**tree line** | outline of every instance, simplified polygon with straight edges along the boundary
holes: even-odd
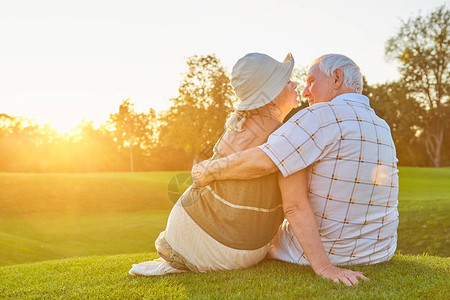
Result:
[[[0,113],[0,172],[82,172],[173,170],[189,170],[194,162],[211,157],[213,146],[224,130],[224,123],[237,101],[230,83],[229,75],[216,55],[190,56],[187,60],[187,69],[180,82],[178,96],[171,99],[172,105],[169,109],[158,113],[151,109],[147,112],[137,113],[130,99],[124,99],[117,112],[110,115],[109,120],[96,129],[90,121],[84,121],[73,131],[67,134],[60,134],[48,125],[41,126],[30,120],[20,117]],[[437,167],[450,165],[450,121],[450,49],[450,11],[443,4],[428,15],[413,17],[403,22],[397,34],[387,41],[385,49],[387,58],[399,63],[401,78],[397,81],[374,85],[369,85],[365,80],[363,93],[370,98],[372,109],[390,125],[396,146],[400,166],[428,166]],[[294,69],[293,80],[297,82],[300,95],[304,84],[306,68]],[[306,101],[300,101],[300,108],[307,107]]]

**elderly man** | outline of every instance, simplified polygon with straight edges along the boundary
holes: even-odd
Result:
[[[299,264],[310,264],[316,274],[349,285],[358,284],[358,278],[365,279],[362,273],[335,267],[333,265],[373,264],[390,260],[396,250],[398,218],[398,175],[396,153],[389,126],[386,122],[377,116],[369,104],[369,99],[362,95],[362,77],[358,66],[346,56],[328,53],[312,62],[307,78],[307,84],[302,96],[308,99],[310,106],[300,111],[273,133],[265,144],[215,161],[206,161],[194,166],[192,173],[195,185],[204,186],[215,180],[256,178],[279,170],[283,176],[278,177],[283,199],[283,206],[287,220],[283,223],[273,241],[268,255],[273,258]]]

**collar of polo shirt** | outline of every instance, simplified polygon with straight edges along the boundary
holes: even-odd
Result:
[[[342,100],[348,100],[361,103],[366,105],[369,106],[370,106],[368,97],[364,95],[355,93],[345,93],[340,95],[339,95],[332,99],[331,101]]]

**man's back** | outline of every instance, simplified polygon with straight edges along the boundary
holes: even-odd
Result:
[[[269,138],[268,143],[260,147],[279,165],[285,176],[307,167],[309,172],[309,196],[324,247],[333,264],[370,264],[390,260],[396,249],[398,218],[398,181],[395,148],[389,128],[385,121],[379,118],[370,107],[366,97],[358,94],[343,94],[329,102],[317,104],[299,112]],[[300,245],[295,241],[300,255],[295,263],[307,263],[302,253]]]

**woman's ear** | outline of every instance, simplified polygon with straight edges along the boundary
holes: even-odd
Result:
[[[340,89],[343,84],[344,75],[342,70],[339,68],[335,70],[334,69],[333,76],[333,85],[336,90]]]

